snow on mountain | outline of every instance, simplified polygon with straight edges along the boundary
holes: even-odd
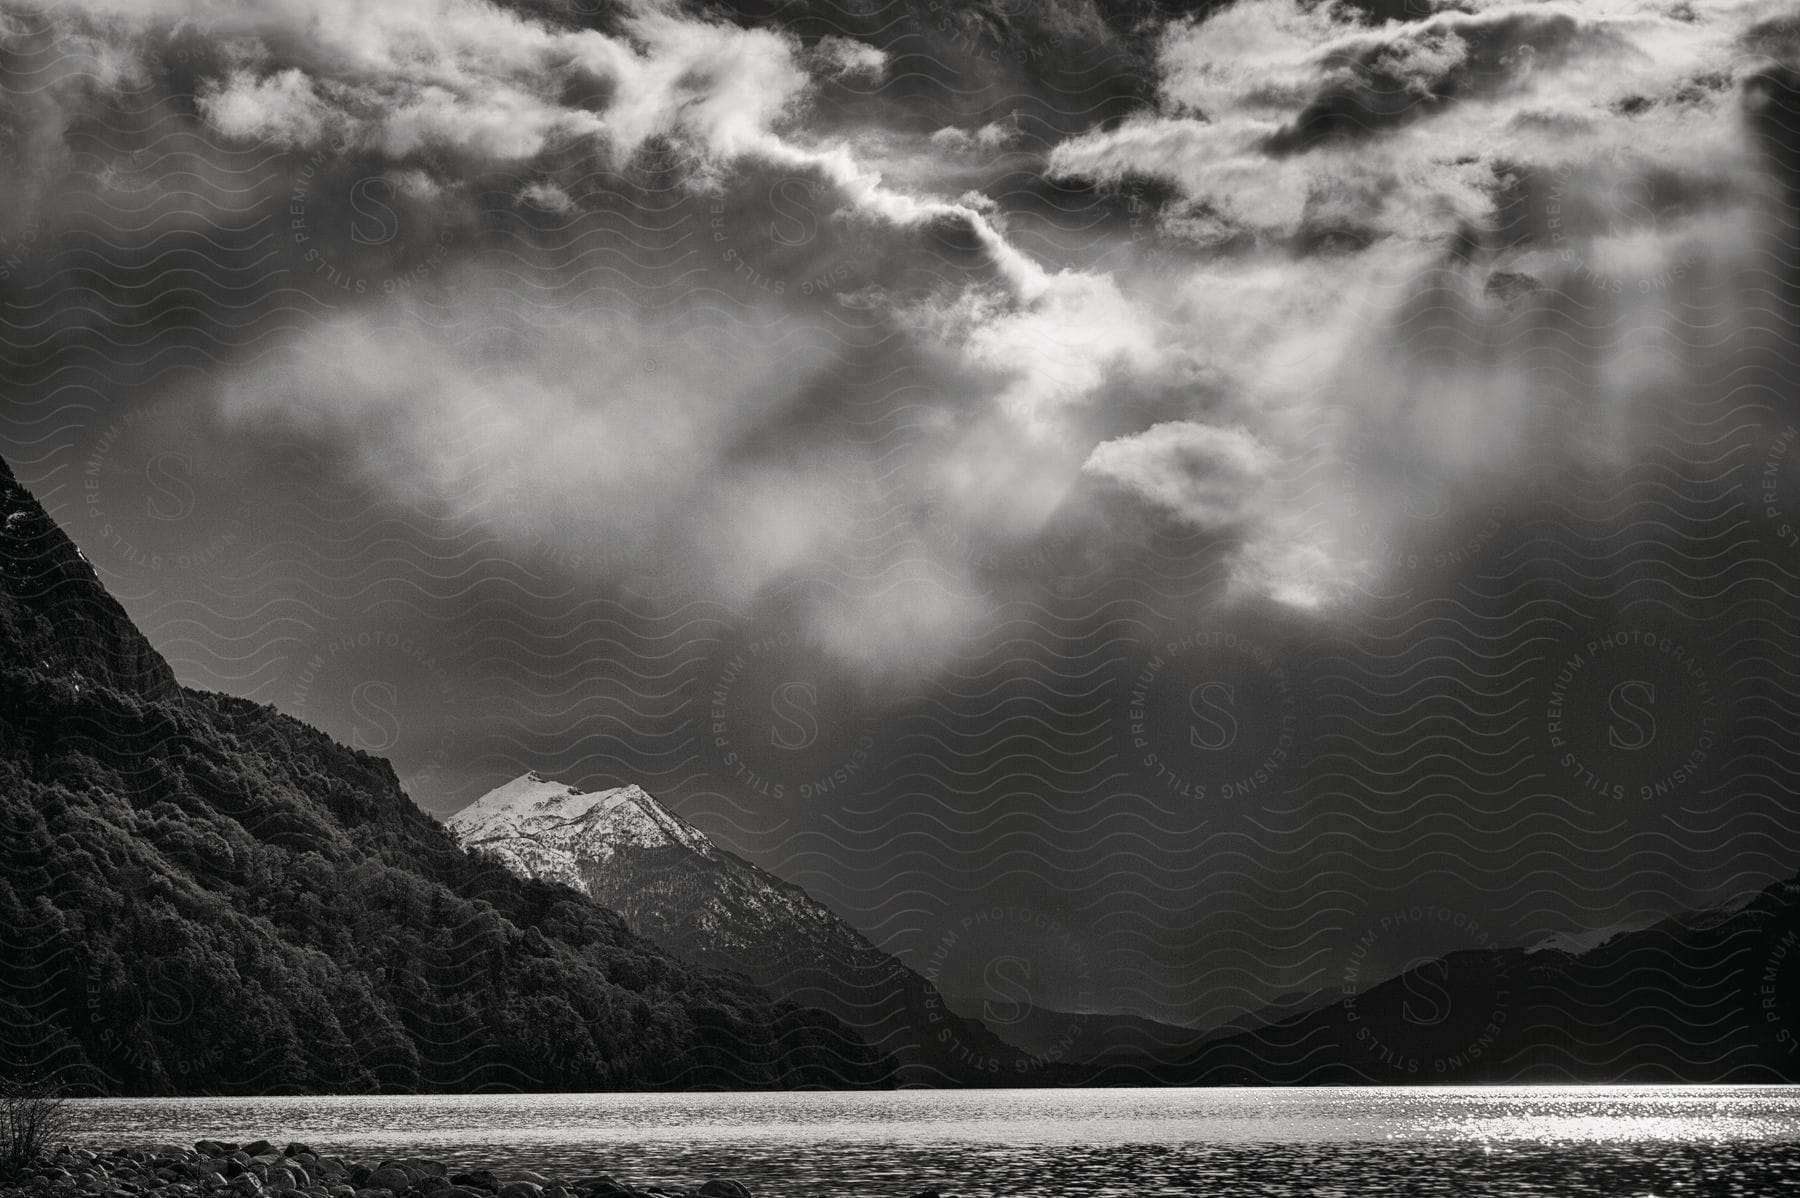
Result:
[[[719,850],[699,832],[634,784],[594,793],[546,778],[533,771],[495,789],[452,817],[448,825],[466,847],[484,849],[495,854],[516,872],[585,889],[582,864],[605,865],[624,846],[643,849],[681,848],[706,858],[716,858]]]

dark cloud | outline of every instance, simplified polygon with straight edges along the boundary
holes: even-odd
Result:
[[[1555,71],[1576,55],[1604,50],[1623,52],[1621,41],[1565,12],[1517,12],[1439,16],[1389,34],[1369,35],[1325,51],[1318,60],[1323,80],[1292,121],[1270,135],[1263,144],[1273,154],[1301,152],[1325,144],[1359,140],[1434,115],[1452,104],[1485,98],[1519,85],[1538,71]]]

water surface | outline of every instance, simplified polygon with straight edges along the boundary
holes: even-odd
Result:
[[[101,1099],[72,1103],[79,1133],[95,1143],[190,1142],[199,1138],[297,1140],[356,1159],[418,1154],[465,1165],[520,1166],[571,1177],[601,1171],[638,1186],[692,1184],[717,1175],[742,1179],[758,1198],[909,1195],[928,1187],[948,1194],[1096,1198],[1205,1194],[1212,1198],[1357,1198],[1410,1195],[1684,1198],[1704,1194],[1760,1198],[1800,1191],[1800,1087],[1569,1087],[1385,1088],[1318,1088],[634,1095],[619,1094],[211,1099]]]

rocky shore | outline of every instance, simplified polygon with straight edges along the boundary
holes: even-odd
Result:
[[[423,1158],[386,1159],[374,1164],[353,1162],[294,1142],[281,1149],[266,1140],[243,1144],[204,1140],[189,1148],[170,1145],[119,1148],[104,1152],[64,1147],[11,1183],[0,1186],[0,1196],[70,1196],[74,1198],[754,1198],[746,1186],[735,1180],[712,1179],[691,1188],[654,1187],[641,1190],[602,1174],[554,1177],[523,1169],[464,1170]],[[935,1191],[923,1191],[912,1198],[939,1198]]]

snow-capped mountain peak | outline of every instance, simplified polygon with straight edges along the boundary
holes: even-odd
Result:
[[[717,846],[634,784],[590,794],[532,771],[492,791],[448,820],[450,830],[465,847],[492,854],[513,873],[572,886],[618,913],[628,927],[698,966],[739,972],[780,998],[833,1012],[879,1049],[894,1053],[906,1078],[933,1083],[974,1076],[968,1057],[997,1060],[1016,1051],[983,1025],[953,1014],[929,981],[878,947],[806,891]]]
[[[531,771],[495,789],[452,817],[447,823],[463,844],[492,852],[516,871],[582,888],[581,863],[606,863],[624,846],[640,849],[679,848],[710,858],[718,852],[706,837],[635,784],[591,793]]]

